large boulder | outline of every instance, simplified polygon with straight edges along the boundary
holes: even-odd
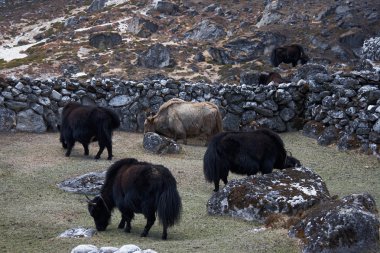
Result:
[[[177,14],[180,10],[179,6],[177,4],[167,1],[157,1],[156,4],[155,9],[159,12],[168,15],[173,15]]]
[[[280,11],[282,7],[282,3],[279,1],[267,1],[267,3],[263,12],[263,14],[261,18],[257,24],[256,25],[258,28],[272,24],[277,22],[281,20],[282,16],[282,15],[280,12]]]
[[[301,78],[302,79],[306,80],[315,79],[318,74],[323,74],[327,75],[328,73],[327,69],[325,66],[318,64],[309,63],[304,65],[303,65],[298,68],[296,73],[293,79],[294,82],[298,82]]]
[[[120,34],[111,32],[105,32],[107,33],[103,33],[91,34],[89,38],[89,44],[94,47],[101,49],[113,48],[122,43],[122,38]]]
[[[221,38],[227,35],[223,27],[215,23],[214,23],[207,19],[206,19],[197,24],[190,30],[185,33],[184,36],[186,39],[190,39],[198,41],[204,41],[202,40],[209,41],[213,41]]]
[[[148,50],[147,50],[140,55],[138,57],[137,61],[137,65],[140,66],[148,68],[159,68],[170,67],[174,65],[174,61],[171,55],[169,48],[159,43],[152,45]]]
[[[43,116],[36,113],[31,109],[27,109],[27,110],[19,112],[17,115],[17,121],[16,130],[21,131],[29,132],[42,133],[46,131],[47,129]]]
[[[362,58],[364,59],[368,59],[376,61],[380,61],[380,37],[375,37],[364,41],[362,48]]]
[[[252,220],[262,222],[270,215],[278,213],[289,215],[293,215],[308,209],[314,205],[331,197],[322,178],[310,169],[303,167],[291,168],[282,171],[276,170],[270,174],[250,176],[242,179],[232,179],[224,188],[213,194],[207,204],[207,209],[209,214],[218,215],[225,215],[240,218],[246,220]]]
[[[157,24],[147,19],[140,17],[136,16],[131,19],[127,21],[126,22],[126,29],[127,31],[132,33],[139,37],[146,38],[150,36],[157,31],[159,27],[158,26]]]
[[[222,47],[227,48],[229,56],[234,62],[241,63],[253,60],[254,59],[263,54],[264,50],[264,43],[257,39],[248,39],[243,37],[241,38],[237,38],[230,41]]]
[[[5,108],[0,108],[0,132],[3,131],[8,131],[12,129],[16,126],[16,113],[12,110]]]
[[[91,172],[77,177],[65,180],[57,184],[58,188],[65,191],[74,193],[83,194],[87,194],[94,195],[99,194],[100,190],[104,183],[105,177],[106,172],[99,173],[95,172]]]
[[[107,0],[93,0],[91,4],[87,10],[87,11],[91,13],[91,12],[95,12],[100,10],[104,8],[105,6],[105,2],[106,4]]]
[[[303,243],[303,247],[302,252],[318,252],[331,253],[342,252],[346,253],[363,252],[375,252],[370,249],[379,249],[379,231],[380,223],[378,217],[378,213],[374,199],[368,194],[353,194],[338,200],[331,200],[316,206],[307,212],[301,220],[290,229],[289,236],[300,238]]]
[[[150,132],[144,133],[143,144],[144,149],[150,152],[157,154],[176,154],[180,153],[181,149],[181,146],[177,144],[174,140],[167,138],[156,133]]]

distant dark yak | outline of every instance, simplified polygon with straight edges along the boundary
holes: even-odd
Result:
[[[309,58],[305,53],[302,47],[302,46],[295,44],[292,45],[282,47],[278,47],[274,49],[273,50],[270,57],[272,65],[276,67],[279,66],[282,62],[287,64],[292,63],[292,66],[295,67],[300,59],[302,65],[308,62]]]
[[[98,231],[104,231],[109,223],[113,209],[117,207],[123,216],[117,228],[124,229],[129,234],[131,230],[131,221],[134,217],[134,213],[142,213],[148,221],[140,237],[146,237],[150,229],[155,222],[157,213],[159,220],[163,227],[162,239],[167,239],[167,228],[173,225],[179,221],[182,208],[181,199],[177,190],[176,181],[169,169],[161,165],[156,165],[145,162],[140,162],[132,158],[120,160],[111,165],[106,174],[105,182],[101,189],[100,194],[88,202],[88,209],[95,222],[96,227]]]
[[[93,106],[85,106],[75,102],[70,102],[63,108],[61,124],[58,128],[60,131],[60,138],[63,148],[67,149],[65,156],[69,157],[76,141],[80,142],[84,148],[84,155],[89,155],[89,143],[93,141],[98,141],[99,146],[99,150],[94,159],[99,159],[104,149],[107,148],[108,154],[108,160],[112,160],[112,131],[120,126],[120,120],[117,114],[110,109]]]
[[[254,175],[260,171],[264,175],[272,172],[273,168],[282,169],[292,167],[299,166],[300,162],[295,158],[287,155],[283,142],[278,134],[268,129],[259,129],[249,132],[223,132],[214,136],[208,146],[204,156],[204,167],[203,167],[205,178],[208,182],[214,182],[215,187],[214,191],[219,191],[219,181],[221,180],[227,185],[229,171],[239,174],[248,175]]]
[[[280,74],[276,72],[270,72],[269,74],[265,73],[261,73],[259,77],[259,84],[267,85],[268,84],[273,81],[275,84],[279,84],[282,83],[287,82],[286,80],[282,78]]]

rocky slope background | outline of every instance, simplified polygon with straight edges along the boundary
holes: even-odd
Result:
[[[316,1],[307,0],[303,1],[278,0],[274,1],[243,0],[221,1],[177,0],[169,1],[147,0],[143,1],[131,0],[54,0],[50,1],[36,0],[0,0],[0,75],[4,77],[14,76],[47,77],[57,76],[74,77],[117,77],[132,80],[161,76],[192,81],[205,81],[209,83],[219,83],[240,84],[251,71],[265,72],[278,71],[284,79],[291,79],[295,68],[284,64],[274,69],[268,60],[273,47],[295,43],[302,45],[312,62],[323,64],[333,71],[354,69],[360,66],[365,41],[380,36],[380,3],[376,1],[330,1],[326,0]],[[370,59],[377,60],[380,52],[370,53]]]

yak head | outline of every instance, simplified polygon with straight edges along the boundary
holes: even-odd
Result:
[[[284,168],[298,167],[301,166],[301,162],[297,159],[290,155],[288,155],[285,160]]]
[[[90,214],[93,218],[96,226],[97,231],[105,231],[109,223],[109,221],[111,217],[111,213],[101,196],[97,196],[93,199],[88,201],[88,210]]]
[[[155,130],[154,117],[152,116],[148,116],[145,121],[144,124],[144,133],[151,132],[155,132]]]
[[[304,52],[300,58],[301,62],[302,65],[306,64],[309,60],[309,58]]]

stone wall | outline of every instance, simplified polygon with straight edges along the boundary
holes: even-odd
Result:
[[[322,68],[308,67],[299,70],[292,83],[276,85],[211,85],[203,83],[191,83],[169,79],[163,80],[145,80],[140,82],[115,79],[91,79],[84,81],[60,78],[45,80],[23,78],[19,79],[0,79],[0,131],[22,131],[35,132],[56,131],[62,108],[67,102],[72,101],[113,108],[121,117],[121,131],[142,132],[145,118],[151,112],[156,112],[162,103],[174,97],[178,97],[188,101],[210,101],[218,105],[223,115],[223,126],[225,130],[246,130],[260,126],[268,127],[278,132],[292,131],[302,129],[306,135],[317,139],[322,146],[337,143],[341,149],[359,148],[378,154],[380,141],[380,102],[379,75],[378,71],[367,71],[329,74]]]

